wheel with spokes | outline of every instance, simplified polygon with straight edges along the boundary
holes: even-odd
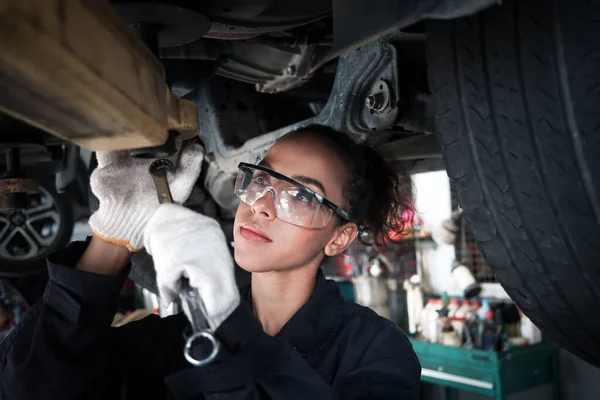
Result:
[[[45,258],[54,251],[66,245],[70,239],[73,229],[73,210],[67,197],[56,192],[53,181],[48,182],[41,182],[39,194],[28,195],[26,208],[17,210],[0,210],[0,277],[22,277],[36,272],[45,267]]]

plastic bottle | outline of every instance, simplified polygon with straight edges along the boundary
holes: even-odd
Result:
[[[434,301],[436,311],[438,311],[444,308],[444,301],[442,299],[438,299]]]
[[[433,309],[427,315],[427,332],[428,330],[427,336],[428,340],[433,343],[437,343],[439,338],[438,333],[440,329],[439,322],[439,312],[443,307],[443,302],[440,300],[435,300],[433,304]]]
[[[445,291],[443,291],[441,298],[442,304],[443,302],[443,307],[447,308],[449,306],[450,300],[448,293]]]
[[[429,314],[434,311],[435,308],[433,299],[429,299],[427,303],[423,308],[420,313],[419,318],[419,325],[418,330],[421,335],[423,340],[430,341],[428,336],[429,332],[428,326],[429,322]]]
[[[454,314],[453,319],[453,326],[456,331],[461,339],[463,336],[463,332],[465,321],[468,315],[470,319],[471,308],[471,304],[469,300],[464,300],[461,305]]]
[[[422,319],[421,315],[424,309],[422,288],[420,276],[415,274],[403,282],[403,288],[406,292],[406,299],[408,319],[408,330],[410,334],[422,333]]]
[[[526,338],[530,346],[541,342],[543,338],[542,333],[533,323],[526,315],[521,312],[521,320],[520,325],[521,337]]]
[[[442,316],[442,328],[439,334],[439,343],[446,346],[460,347],[462,343],[457,333],[452,326],[450,319]]]
[[[454,331],[456,331],[455,327],[454,326],[455,319],[455,315],[459,307],[459,305],[458,300],[454,299],[453,299],[449,301],[448,308],[448,316],[450,323],[452,326]]]
[[[423,307],[417,316],[416,324],[417,334],[419,339],[421,340],[425,340],[423,329],[423,324],[427,307],[427,303],[425,303]]]
[[[494,316],[495,330],[495,351],[500,352],[508,348],[508,336],[507,332],[505,328],[504,319],[501,310],[497,309]]]
[[[485,319],[482,323],[483,328],[481,332],[481,346],[483,350],[490,351],[494,351],[496,348],[496,329],[494,319],[494,312],[490,310],[486,312]]]
[[[463,344],[463,347],[470,349],[475,348],[476,343],[474,332],[474,327],[476,323],[474,320],[465,321],[460,338]]]
[[[484,320],[486,319],[487,314],[490,310],[489,304],[489,300],[485,299],[483,299],[481,305],[477,311],[476,311],[479,318],[479,319]]]
[[[448,305],[448,315],[451,320],[453,320],[457,311],[459,308],[459,301],[456,299],[451,299]]]
[[[469,305],[468,306],[465,310],[465,321],[475,318],[475,309],[472,302],[469,301]]]
[[[443,324],[443,319],[441,318],[442,316],[447,318],[448,316],[448,309],[445,304],[445,300],[444,299],[440,299],[435,301],[435,310],[437,314],[436,327],[436,338],[439,343],[439,339]]]
[[[481,306],[481,301],[477,300],[476,300],[472,302],[472,311],[473,313],[477,313],[478,310]]]

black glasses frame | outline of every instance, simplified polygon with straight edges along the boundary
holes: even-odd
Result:
[[[349,222],[351,221],[347,212],[340,207],[323,196],[317,193],[313,190],[298,182],[284,175],[263,166],[257,165],[241,162],[238,166],[239,171],[245,168],[259,170],[264,172],[277,179],[286,181],[292,184],[300,187],[305,190],[312,195],[322,204],[326,206],[335,212],[339,216],[346,221]]]

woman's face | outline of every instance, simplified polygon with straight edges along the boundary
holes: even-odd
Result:
[[[262,272],[291,270],[310,264],[318,264],[325,255],[331,256],[341,253],[356,236],[356,224],[340,224],[339,218],[334,213],[326,226],[320,229],[311,229],[290,224],[276,218],[276,212],[271,192],[268,192],[251,207],[241,201],[234,222],[235,259],[239,266],[249,272]],[[342,159],[318,137],[305,133],[300,133],[287,136],[276,143],[267,153],[262,164],[275,171],[293,179],[299,176],[308,177],[322,185],[301,182],[342,208],[347,209],[347,204],[342,193],[346,172]],[[252,233],[257,231],[265,240]]]

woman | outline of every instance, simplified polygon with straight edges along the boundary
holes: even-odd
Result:
[[[2,399],[63,399],[67,398],[214,399],[416,399],[421,369],[408,339],[395,325],[366,308],[344,302],[335,283],[325,280],[319,267],[324,258],[341,254],[360,233],[381,239],[391,231],[403,229],[390,221],[409,203],[403,192],[405,181],[374,152],[327,128],[313,126],[283,137],[268,152],[260,165],[241,164],[235,189],[240,201],[234,224],[235,262],[252,274],[251,285],[239,293],[234,282],[233,263],[223,234],[217,222],[175,204],[157,205],[153,184],[147,176],[148,161],[131,159],[122,152],[99,153],[99,167],[92,176],[92,188],[100,200],[100,208],[89,221],[94,234],[89,243],[75,243],[49,258],[50,281],[44,297],[2,346],[0,385]],[[143,246],[153,255],[161,297],[168,302],[176,298],[183,275],[197,291],[205,304],[207,320],[222,345],[217,360],[207,366],[192,368],[183,357],[184,336],[189,328],[185,315],[178,315],[162,319],[155,315],[119,328],[110,328],[119,292],[129,268],[130,252]],[[183,151],[170,187],[176,201],[186,200],[199,173],[203,149],[192,144]]]

